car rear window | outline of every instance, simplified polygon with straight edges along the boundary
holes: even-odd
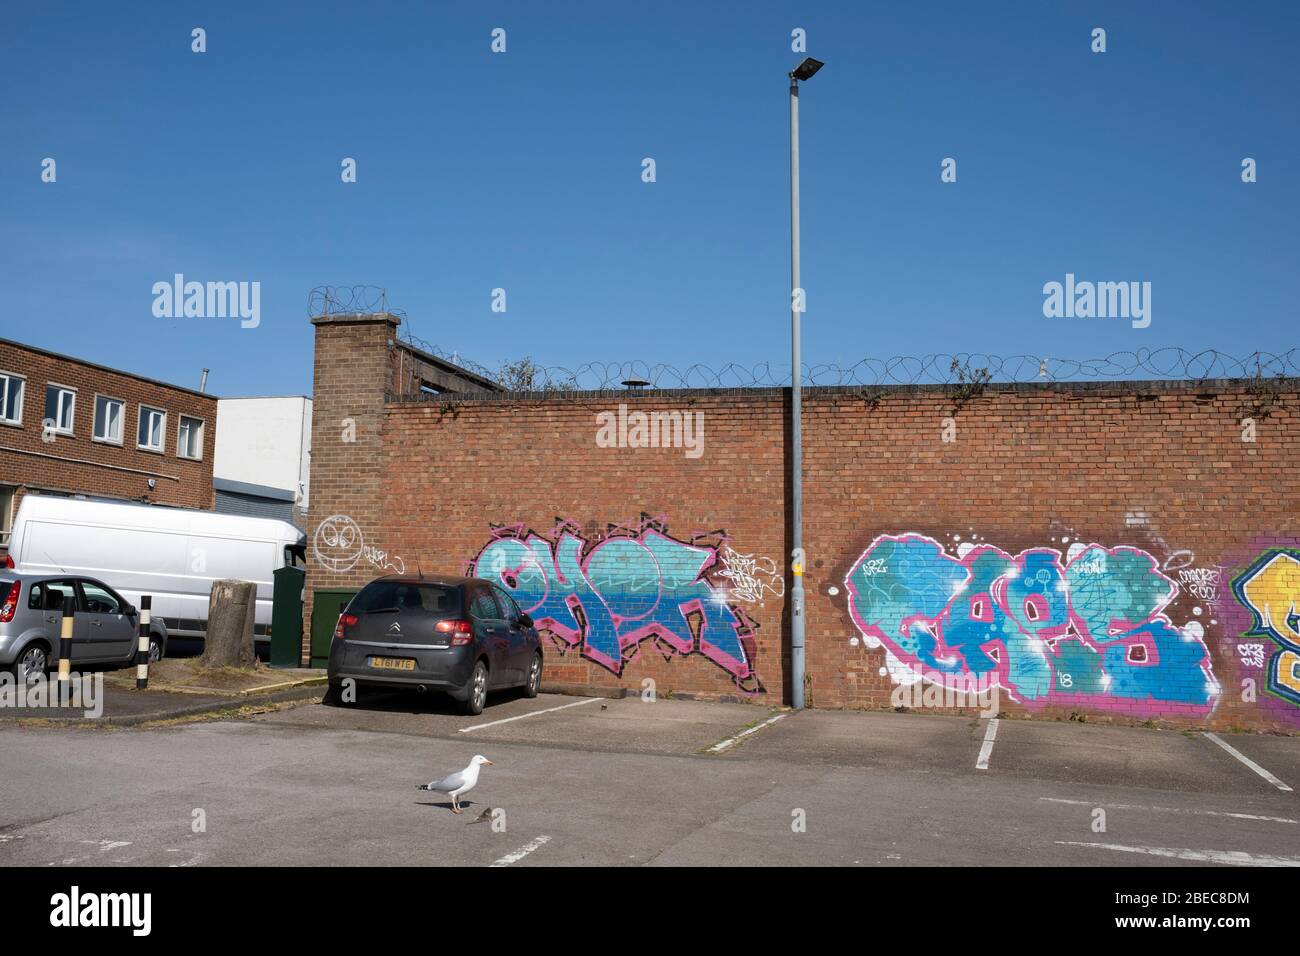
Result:
[[[353,600],[349,608],[350,613],[376,613],[388,611],[421,610],[432,613],[450,615],[460,613],[461,605],[459,587],[406,582],[380,581],[367,585]]]

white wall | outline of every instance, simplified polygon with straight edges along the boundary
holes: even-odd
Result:
[[[214,461],[214,478],[270,487],[302,494],[299,507],[306,507],[309,482],[309,456],[312,401],[304,396],[219,399]]]

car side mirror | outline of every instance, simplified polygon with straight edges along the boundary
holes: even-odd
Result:
[[[522,613],[518,619],[519,625],[524,628],[532,628],[535,626],[532,618],[527,613]]]
[[[122,613],[129,617],[135,617],[138,613],[137,608],[131,604],[126,604]]]

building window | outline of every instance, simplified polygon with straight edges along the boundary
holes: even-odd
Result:
[[[122,444],[124,401],[96,394],[95,404],[93,440],[115,444]]]
[[[157,452],[164,452],[164,441],[166,417],[166,411],[141,404],[139,407],[137,445],[139,449]]]
[[[11,538],[15,494],[17,489],[11,486],[0,486],[0,547],[8,549]]]
[[[197,460],[202,459],[204,422],[200,419],[179,415],[177,450],[178,457]]]
[[[51,383],[47,387],[43,426],[47,422],[56,434],[73,435],[76,390]]]
[[[0,372],[0,423],[15,425],[21,425],[25,379],[21,376],[10,373]]]

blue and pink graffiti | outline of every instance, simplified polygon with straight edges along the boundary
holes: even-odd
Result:
[[[893,666],[932,682],[973,691],[999,687],[1027,706],[1080,706],[1141,717],[1186,714],[1201,716],[1212,710],[1220,693],[1199,624],[1178,630],[1163,611],[1178,595],[1178,585],[1161,573],[1154,557],[1134,547],[1073,546],[1067,559],[1055,548],[1034,548],[1013,556],[991,545],[965,545],[958,556],[949,555],[937,540],[917,534],[879,536],[851,568],[846,578],[851,616],[870,646],[886,646]]]
[[[582,655],[618,674],[641,642],[651,638],[666,655],[699,653],[725,670],[747,691],[763,689],[742,684],[757,681],[752,666],[754,624],[739,607],[728,603],[726,587],[712,585],[708,575],[722,570],[717,547],[683,542],[667,536],[661,528],[644,528],[604,538],[592,546],[572,525],[562,525],[553,532],[554,541],[518,527],[494,529],[494,537],[471,563],[471,574],[500,583],[541,628],[568,647],[579,647]]]

